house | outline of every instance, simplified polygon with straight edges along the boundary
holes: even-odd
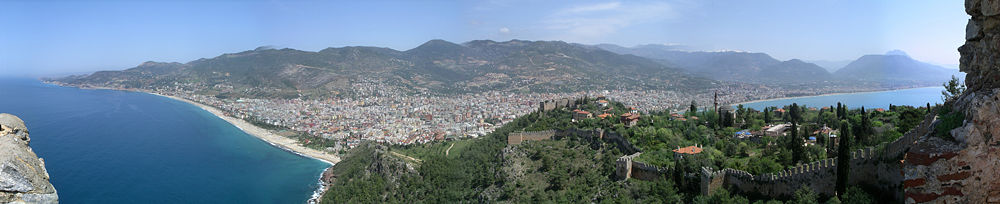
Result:
[[[674,154],[675,160],[679,160],[684,158],[687,157],[691,157],[700,154],[703,150],[701,146],[700,145],[696,145],[694,146],[680,147],[676,148],[678,149],[672,150]]]
[[[592,115],[590,112],[576,109],[578,110],[574,110],[573,119],[575,121],[580,121],[586,119],[588,119],[592,117]]]
[[[741,139],[750,138],[748,137],[753,137],[753,134],[748,130],[742,130],[735,133],[734,134],[734,138]]]
[[[609,103],[609,101],[605,100],[598,100],[597,102],[600,107],[607,107]]]
[[[629,127],[635,126],[638,120],[639,120],[640,116],[638,113],[625,113],[621,115],[620,119],[623,124],[624,122],[624,126]]]
[[[785,135],[787,130],[791,127],[787,124],[779,124],[770,127],[765,130],[765,135],[767,136],[774,137],[783,136]]]
[[[785,112],[786,114],[786,110],[783,109],[783,108],[779,108],[773,111],[776,115],[777,116],[782,116]]]
[[[830,135],[833,131],[833,129],[828,127],[824,125],[823,127],[813,132],[812,135]]]
[[[604,113],[596,116],[599,118],[604,119],[612,115],[608,113]]]

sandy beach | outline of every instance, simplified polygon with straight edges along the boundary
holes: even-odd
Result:
[[[225,115],[223,111],[213,107],[189,100],[183,98],[152,93],[152,94],[162,96],[192,104],[197,106],[230,123],[247,133],[280,148],[285,149],[304,156],[320,160],[333,165],[341,160],[338,156],[330,154],[317,150],[305,147],[299,144],[296,140],[278,135],[271,132],[266,129],[258,127],[244,120]]]

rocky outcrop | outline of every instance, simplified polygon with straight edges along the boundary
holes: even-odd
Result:
[[[58,197],[55,189],[49,181],[49,176],[44,165],[44,161],[35,154],[29,146],[30,139],[28,131],[23,121],[16,116],[0,112],[0,203],[58,203]]]
[[[963,94],[945,103],[944,108],[950,108],[963,114],[965,119],[959,127],[951,129],[931,130],[936,132],[947,131],[952,138],[944,138],[927,135],[917,141],[906,154],[904,161],[904,180],[903,184],[907,203],[1000,203],[1000,144],[1000,129],[1000,60],[1000,0],[965,0],[966,12],[971,16],[966,29],[966,43],[958,49],[961,54],[961,71],[967,73],[965,81],[968,88]],[[939,124],[944,121],[934,121]]]

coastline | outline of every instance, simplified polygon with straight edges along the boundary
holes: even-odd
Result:
[[[63,87],[68,87],[89,90],[110,90],[130,92],[137,92],[160,96],[179,101],[194,105],[233,125],[245,133],[283,150],[305,157],[321,161],[330,165],[322,171],[317,179],[318,188],[313,191],[306,203],[319,203],[319,199],[329,189],[328,184],[323,179],[324,174],[331,170],[333,166],[341,160],[338,156],[302,146],[296,140],[273,133],[268,130],[254,125],[244,120],[225,115],[223,111],[217,108],[179,97],[166,95],[139,89],[127,89],[104,87],[96,87],[90,86],[86,87],[66,85],[61,83],[38,80],[44,84],[48,84]]]
[[[165,95],[154,93],[149,93],[151,94],[165,97],[184,102],[197,106],[230,123],[248,134],[256,137],[275,146],[303,156],[319,160],[329,164],[333,165],[340,161],[340,157],[317,150],[308,148],[298,144],[298,142],[293,139],[277,135],[265,129],[254,125],[244,120],[225,115],[223,111],[213,107],[203,104],[178,97]]]
[[[305,203],[318,203],[321,197],[327,189],[327,184],[323,179],[324,173],[331,170],[334,165],[340,161],[340,157],[300,145],[296,140],[278,135],[271,132],[266,129],[256,126],[244,120],[225,115],[223,111],[217,108],[189,100],[179,97],[164,95],[156,93],[144,92],[150,94],[164,97],[191,104],[203,109],[219,118],[224,120],[235,126],[242,131],[274,146],[301,156],[318,160],[330,164],[324,171],[320,173],[318,180],[319,186]]]
[[[730,106],[734,106],[744,104],[762,102],[780,100],[794,99],[801,98],[815,97],[840,95],[855,94],[871,93],[886,92],[904,90],[917,89],[933,87],[937,86],[926,86],[924,87],[916,87],[910,88],[894,89],[874,91],[847,92],[837,93],[832,93],[816,95],[801,96],[789,97],[783,97],[767,99],[762,99],[743,102],[729,104]]]

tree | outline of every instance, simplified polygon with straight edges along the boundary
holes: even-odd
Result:
[[[765,107],[764,112],[764,122],[768,124],[772,122],[772,110],[768,109],[770,108]]]
[[[802,109],[803,107],[800,108],[797,104],[798,103],[793,103],[790,108],[789,113],[790,111],[790,118],[793,122],[802,121]]]
[[[804,155],[802,144],[803,140],[799,137],[798,130],[797,122],[794,120],[792,120],[790,137],[788,143],[788,147],[792,152],[792,164],[796,163],[802,160]]]
[[[843,107],[841,103],[839,102],[837,103],[836,114],[838,119],[844,119]]]
[[[841,195],[841,199],[842,203],[847,204],[862,204],[875,203],[872,197],[867,193],[860,188],[855,186],[853,186],[846,190],[846,194]]]
[[[851,125],[845,120],[841,120],[841,128],[840,132],[838,149],[837,164],[836,192],[840,195],[843,195],[846,191],[849,176],[850,168],[850,155],[851,135],[850,137],[851,129]]]
[[[867,145],[871,142],[870,139],[873,133],[871,122],[868,114],[863,105],[861,108],[862,115],[861,116],[861,124],[859,124],[859,129],[857,132],[858,144]]]
[[[693,114],[697,113],[697,105],[695,100],[692,100],[690,106],[689,111],[690,115],[695,115]]]
[[[806,185],[802,185],[794,194],[794,200],[792,200],[788,203],[799,204],[818,204],[818,195],[810,188]]]
[[[949,81],[942,84],[946,90],[942,90],[942,100],[945,101],[962,94],[965,90],[966,88],[965,84],[960,82],[958,78],[956,76],[952,75],[950,80]]]

